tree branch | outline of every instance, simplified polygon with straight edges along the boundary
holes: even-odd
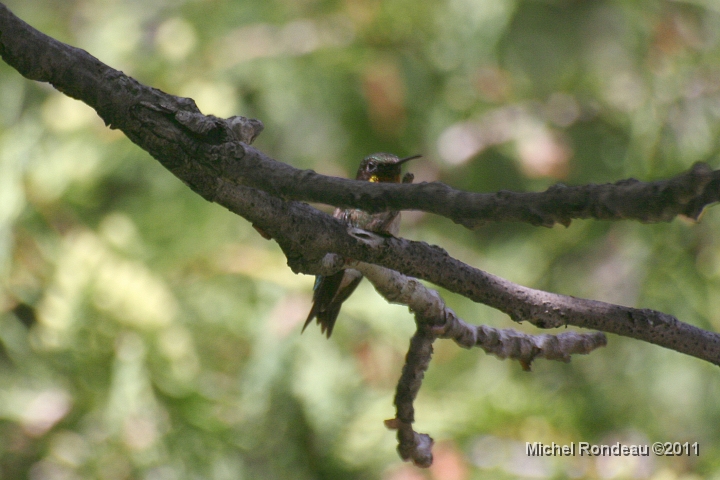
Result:
[[[226,207],[260,227],[279,243],[295,272],[318,273],[340,268],[343,262],[320,262],[328,252],[382,266],[425,280],[505,312],[516,321],[529,321],[543,329],[570,324],[640,339],[720,364],[720,336],[681,322],[670,315],[544,292],[523,287],[469,266],[449,256],[443,249],[422,243],[349,231],[337,220],[305,204],[284,199],[293,196],[284,190],[285,183],[274,184],[273,179],[290,175],[291,185],[313,183],[333,190],[342,186],[340,197],[351,203],[336,202],[337,205],[373,208],[405,206],[400,189],[444,189],[439,184],[409,185],[382,185],[331,178],[304,171],[298,182],[293,168],[273,160],[247,145],[259,132],[261,123],[238,116],[227,120],[201,114],[192,99],[174,97],[144,85],[107,66],[83,50],[63,44],[33,29],[0,4],[0,56],[30,79],[49,82],[61,91],[92,106],[111,128],[118,128],[199,194]],[[575,196],[565,198],[561,192],[602,191],[603,206],[592,210],[601,218],[639,218],[647,221],[666,219],[674,213],[696,214],[707,202],[716,200],[719,174],[700,164],[689,172],[667,181],[649,183],[626,181],[607,186],[553,187],[544,194],[524,194],[496,193],[492,198],[525,199],[548,194],[556,210],[579,210]],[[476,194],[447,191],[441,195],[414,198],[421,203],[452,203]],[[621,209],[620,217],[601,216],[616,209],[606,206],[621,199],[636,207]],[[533,212],[530,217],[543,218],[534,205],[522,207],[509,215],[499,214],[498,218],[517,218],[518,211]],[[641,214],[640,204],[647,206],[651,213]],[[626,198],[632,191],[640,200]],[[383,198],[382,205],[373,203],[378,196]],[[259,183],[266,191],[250,187]],[[230,182],[228,172],[238,174]]]
[[[575,218],[591,218],[612,220],[633,219],[648,222],[668,221],[678,215],[697,218],[706,205],[720,200],[720,171],[714,171],[705,164],[697,164],[689,171],[669,180],[646,182],[629,179],[610,184],[569,187],[559,184],[544,192],[518,193],[503,191],[492,194],[462,192],[439,182],[412,184],[379,184],[322,176],[310,170],[300,170],[276,161],[248,145],[262,128],[259,121],[235,117],[227,120],[202,115],[192,99],[176,97],[146,86],[101,62],[86,52],[53,39],[32,28],[0,4],[0,56],[27,78],[50,83],[59,90],[92,106],[109,127],[119,129],[200,194],[205,188],[187,169],[189,163],[198,163],[218,176],[239,184],[256,188],[289,200],[317,202],[342,207],[354,207],[374,212],[385,210],[420,210],[440,215],[471,228],[490,221],[517,221],[546,226],[558,223],[568,225]]]
[[[571,354],[587,354],[595,349],[607,345],[605,334],[599,332],[586,334],[574,332],[565,332],[558,335],[528,335],[509,329],[497,329],[483,325],[477,326],[467,324],[448,307],[436,291],[428,289],[418,281],[392,270],[366,263],[353,263],[352,268],[358,270],[371,281],[381,295],[390,302],[407,305],[414,314],[417,328],[412,338],[395,395],[396,417],[385,421],[387,427],[398,432],[398,451],[402,459],[412,461],[416,466],[427,467],[432,464],[432,438],[426,434],[415,432],[412,426],[414,422],[414,401],[420,389],[425,372],[429,366],[433,351],[432,345],[437,338],[451,338],[460,346],[466,348],[479,347],[487,353],[495,355],[502,359],[509,358],[518,360],[526,371],[530,370],[532,362],[538,357],[569,362]]]
[[[407,184],[377,184],[326,177],[307,170],[301,171],[276,161],[248,145],[263,130],[260,121],[238,117],[226,119],[202,115],[192,99],[174,97],[144,85],[106,65],[84,51],[58,42],[25,24],[0,3],[0,56],[27,78],[50,83],[59,90],[92,106],[110,127],[119,129],[199,194],[246,218],[280,245],[295,273],[328,274],[350,265],[361,270],[387,299],[409,305],[415,313],[417,326],[396,395],[397,415],[388,425],[398,430],[401,456],[425,467],[432,461],[430,436],[413,432],[414,411],[412,404],[429,363],[435,338],[450,338],[463,347],[477,346],[500,357],[518,359],[525,369],[538,357],[567,361],[572,353],[586,353],[606,343],[604,335],[596,333],[529,336],[515,332],[468,325],[443,304],[439,295],[404,275],[423,279],[506,313],[516,322],[528,321],[542,329],[570,325],[627,336],[663,346],[720,365],[720,335],[681,322],[674,317],[648,309],[638,309],[529,289],[467,265],[438,247],[399,238],[381,236],[346,225],[298,200],[366,209],[370,211],[411,209],[440,214],[471,228],[487,221],[523,221],[536,225],[569,224],[573,218],[632,219],[648,222],[667,221],[679,214],[697,218],[705,206],[720,199],[720,173],[701,163],[672,179],[654,182],[623,181],[612,184],[571,187],[556,185],[545,192],[480,194],[457,191],[441,183]]]
[[[567,332],[556,335],[532,335],[524,334],[512,329],[497,329],[483,325],[471,325],[461,319],[447,306],[438,292],[427,288],[417,280],[381,266],[358,262],[351,267],[361,272],[376,288],[383,297],[390,302],[408,306],[415,316],[418,329],[429,332],[435,338],[453,339],[462,348],[478,347],[502,359],[508,358],[518,360],[525,370],[530,370],[531,363],[537,358],[569,362],[571,354],[587,354],[598,347],[605,346],[607,342],[605,335],[601,333],[582,334],[575,332]]]
[[[450,256],[441,248],[424,243],[393,237],[389,238],[346,226],[330,216],[299,202],[284,202],[261,191],[222,182],[215,197],[219,203],[258,225],[278,242],[288,258],[289,265],[296,271],[307,273],[329,273],[328,265],[338,266],[337,259],[333,257],[322,263],[324,253],[332,252],[344,257],[379,265],[434,284],[504,312],[517,322],[528,321],[540,328],[554,328],[569,325],[621,335],[646,341],[720,365],[720,335],[682,322],[670,315],[648,309],[639,309],[541,291],[522,286],[470,266]]]

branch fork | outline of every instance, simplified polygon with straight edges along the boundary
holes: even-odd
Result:
[[[426,468],[432,461],[432,438],[411,429],[415,418],[413,404],[431,359],[433,342],[439,338],[451,339],[464,348],[478,347],[500,358],[517,359],[526,371],[537,357],[568,362],[572,354],[586,354],[606,344],[605,331],[653,343],[720,365],[720,335],[684,323],[669,315],[647,309],[637,309],[529,289],[457,261],[439,247],[354,229],[302,202],[314,202],[371,212],[417,210],[441,215],[470,228],[489,222],[518,221],[542,226],[567,225],[576,218],[654,222],[668,221],[679,215],[697,219],[706,206],[720,200],[720,172],[701,162],[672,179],[649,182],[627,179],[612,184],[575,186],[556,185],[544,192],[518,193],[503,191],[492,194],[461,192],[441,183],[399,184],[370,183],[325,176],[278,162],[249,145],[263,129],[260,121],[237,116],[226,119],[202,115],[192,99],[176,97],[144,85],[108,66],[86,52],[54,40],[29,26],[0,3],[0,56],[28,79],[49,83],[62,92],[93,107],[109,127],[119,129],[202,197],[217,203],[250,221],[265,238],[272,238],[280,245],[294,273],[329,274],[349,265],[362,272],[388,301],[409,305],[418,328],[412,338],[395,396],[396,416],[385,424],[398,432],[400,457]],[[416,279],[425,280],[507,313],[515,321],[528,321],[542,329],[570,325],[600,331],[596,333],[565,332],[558,335],[527,335],[514,331],[467,324],[446,306],[438,293],[427,288]]]

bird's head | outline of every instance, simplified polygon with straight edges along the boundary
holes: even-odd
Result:
[[[401,159],[394,155],[386,153],[375,153],[363,159],[357,172],[356,179],[373,182],[382,182],[399,183],[401,180],[401,172],[402,164],[408,161],[421,157],[421,155],[417,155],[406,157]]]

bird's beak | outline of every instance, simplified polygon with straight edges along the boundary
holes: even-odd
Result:
[[[398,160],[395,164],[395,165],[399,165],[411,160],[422,157],[422,155],[415,155],[413,156],[408,157]]]

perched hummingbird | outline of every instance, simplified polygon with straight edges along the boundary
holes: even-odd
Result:
[[[364,276],[359,271],[352,269],[345,269],[329,276],[316,276],[313,299],[313,305],[302,330],[303,332],[315,317],[323,332],[330,337],[342,304],[353,292]],[[394,155],[386,153],[376,153],[366,157],[361,163],[356,175],[358,181],[401,183],[401,165],[407,161],[421,157],[421,154],[400,159]],[[400,212],[392,211],[370,214],[358,209],[348,209],[344,210],[337,208],[332,216],[352,226],[376,233],[383,234],[397,235],[400,221]],[[402,179],[402,183],[410,183],[413,179],[413,175],[408,173]]]

